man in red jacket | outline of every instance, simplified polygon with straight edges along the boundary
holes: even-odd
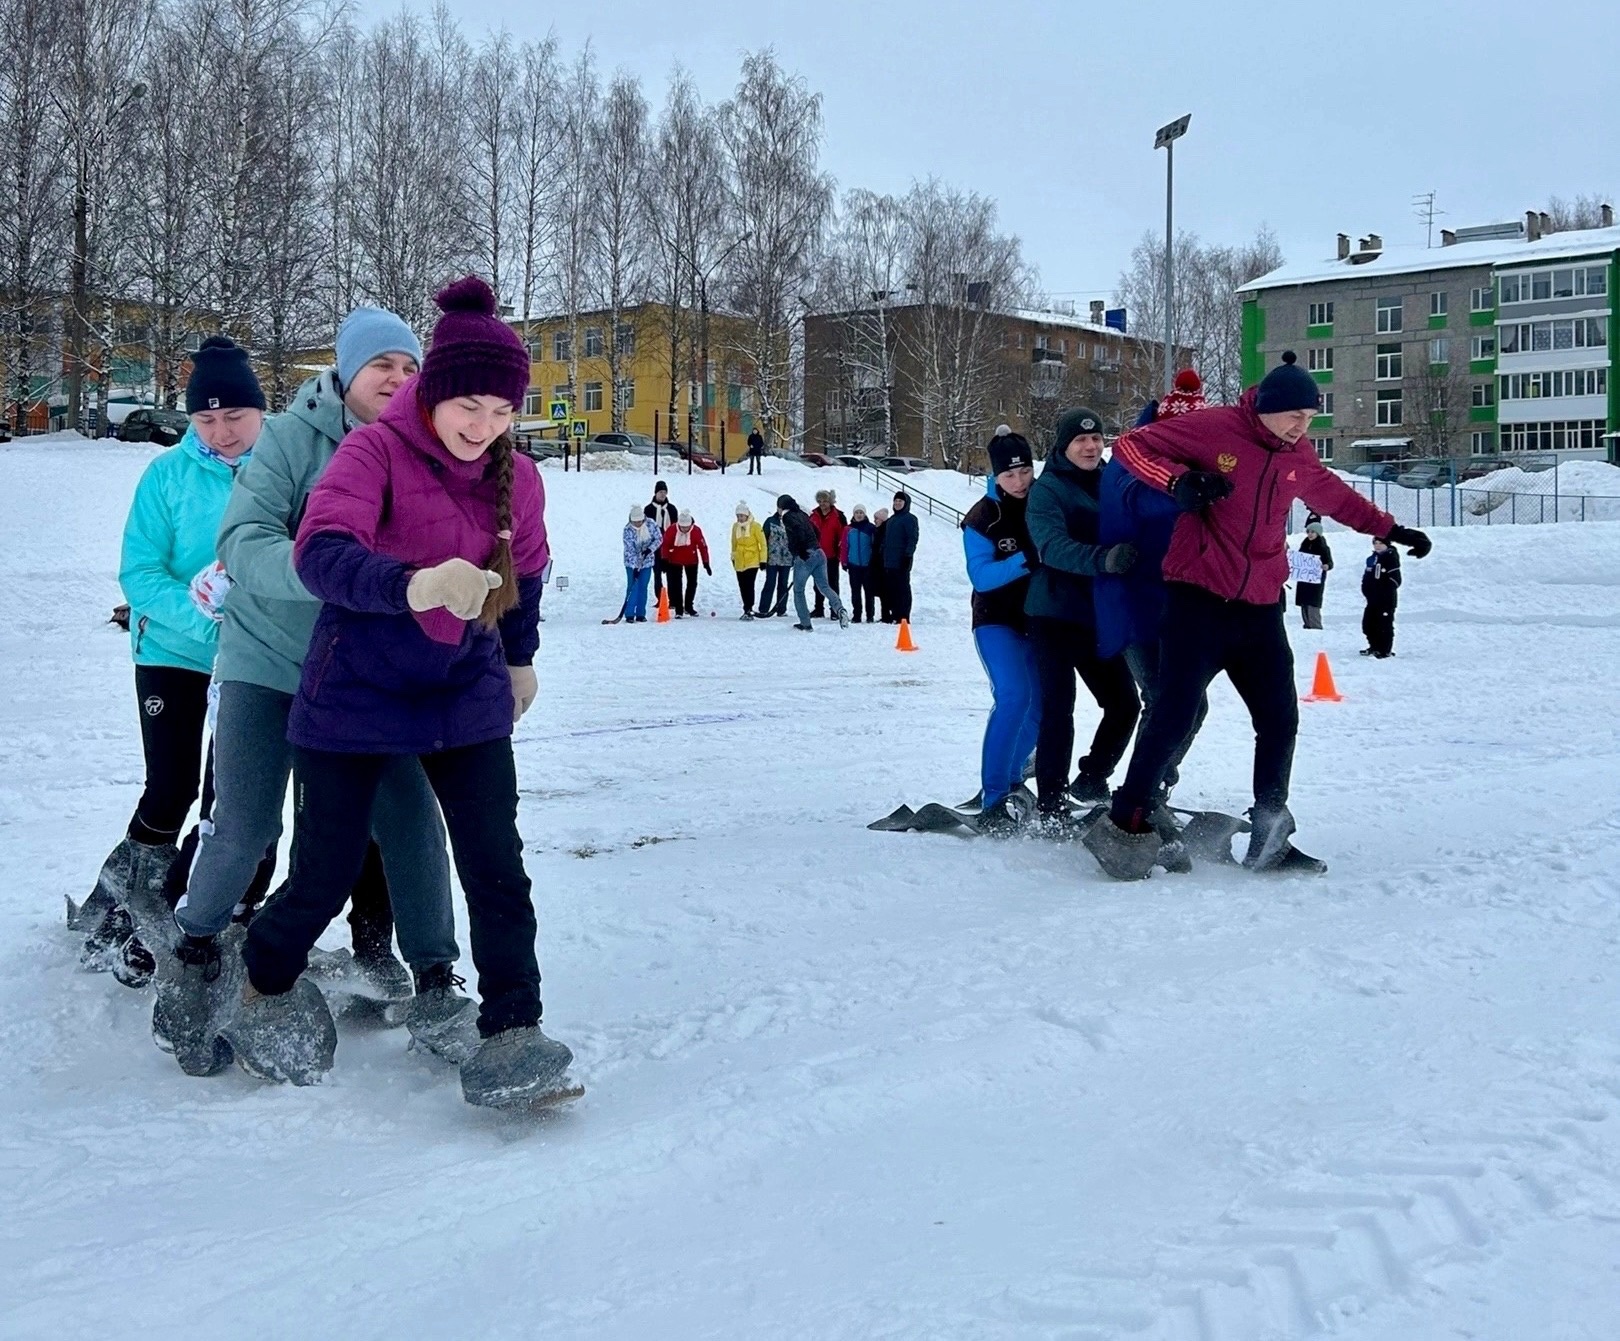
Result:
[[[816,494],[816,506],[809,515],[810,522],[816,532],[819,546],[827,560],[827,584],[834,593],[840,593],[840,557],[843,537],[848,525],[846,515],[836,505],[836,496],[833,490],[819,490]],[[818,588],[812,618],[824,618],[823,598]]]
[[[1151,870],[1160,841],[1148,817],[1163,799],[1163,777],[1171,756],[1193,727],[1200,699],[1215,676],[1224,671],[1250,711],[1256,734],[1251,838],[1243,865],[1255,869],[1326,869],[1294,849],[1289,840],[1295,826],[1286,804],[1299,717],[1292,654],[1283,628],[1282,588],[1289,571],[1285,543],[1289,509],[1295,497],[1356,530],[1405,545],[1420,559],[1432,547],[1426,534],[1401,526],[1323,466],[1306,434],[1321,402],[1317,384],[1288,351],[1280,364],[1235,405],[1166,419],[1127,432],[1114,445],[1114,456],[1145,483],[1171,494],[1183,509],[1163,564],[1168,599],[1162,637],[1160,702],[1140,733],[1123,784],[1114,794],[1110,814],[1093,826],[1085,841],[1108,873],[1118,878],[1144,878]]]

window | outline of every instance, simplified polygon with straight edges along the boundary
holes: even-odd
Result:
[[[571,388],[569,383],[560,383],[553,386],[553,399],[564,400],[571,400]]]
[[[1308,349],[1308,366],[1310,371],[1331,371],[1333,367],[1333,349],[1330,345],[1326,347],[1315,347]]]
[[[604,351],[603,333],[601,327],[586,327],[584,334],[584,356],[591,358],[601,357]]]
[[[1471,454],[1475,456],[1485,456],[1493,454],[1495,447],[1495,430],[1476,430],[1471,433]]]
[[[1499,378],[1501,400],[1519,400],[1558,397],[1605,396],[1607,392],[1607,368],[1563,370],[1505,375]]]
[[[1375,328],[1377,333],[1396,333],[1402,330],[1402,300],[1399,296],[1377,299]]]
[[[1331,417],[1334,413],[1334,394],[1331,390],[1322,392],[1322,404],[1319,414],[1322,416]]]
[[[1331,301],[1310,303],[1308,309],[1308,325],[1313,326],[1332,325],[1334,320],[1334,303]]]
[[[538,362],[544,360],[544,343],[543,339],[538,338],[527,341],[527,348],[528,356],[531,362]]]
[[[1584,284],[1584,295],[1589,296],[1605,296],[1607,292],[1608,271],[1606,266],[1593,266],[1577,272],[1578,293],[1582,284]]]
[[[1429,361],[1432,366],[1449,365],[1449,339],[1444,337],[1437,337],[1429,341]]]
[[[599,381],[593,381],[584,383],[584,408],[587,412],[603,410],[603,383]]]
[[[1043,334],[1034,337],[1033,350],[1042,352],[1046,351],[1048,347],[1048,338]]]
[[[1502,354],[1539,352],[1577,348],[1600,348],[1606,345],[1606,321],[1601,318],[1574,318],[1570,319],[1516,323],[1499,327],[1499,349]]]
[[[1471,403],[1473,407],[1478,408],[1488,407],[1495,403],[1493,384],[1487,383],[1473,383],[1471,390]]]
[[[1399,426],[1402,422],[1402,392],[1398,389],[1393,390],[1379,390],[1376,394],[1376,425],[1381,426]]]
[[[1588,296],[1606,296],[1608,291],[1607,267],[1599,266],[1577,266],[1502,276],[1501,281],[1501,300],[1503,304]]]
[[[1472,311],[1476,312],[1489,311],[1494,307],[1493,296],[1493,285],[1472,288],[1470,302]]]
[[[1076,361],[1083,362],[1089,357],[1090,351],[1086,342],[1082,340],[1077,340],[1076,345]]]
[[[523,411],[524,416],[540,416],[544,414],[545,408],[544,393],[539,390],[530,389],[525,396]]]
[[[617,391],[620,408],[626,410],[635,408],[636,384],[634,379],[625,379],[618,382]]]
[[[1500,299],[1504,305],[1520,302],[1520,296],[1521,276],[1515,275],[1504,275],[1499,279]],[[1528,299],[1528,291],[1524,295]]]
[[[1496,340],[1494,336],[1474,336],[1471,341],[1470,358],[1474,361],[1494,359],[1496,355]]]
[[[1430,293],[1430,317],[1446,317],[1448,310],[1448,294],[1443,291],[1435,291]]]
[[[1403,374],[1402,346],[1398,343],[1380,344],[1376,347],[1376,365],[1375,374],[1377,381],[1400,380]]]
[[[617,354],[625,356],[634,356],[636,343],[636,331],[634,325],[627,323],[618,323],[615,328],[615,347]]]
[[[1330,463],[1333,459],[1334,439],[1330,436],[1312,438],[1312,443],[1320,460]]]
[[[1500,425],[1501,449],[1505,452],[1543,452],[1583,450],[1588,451],[1603,449],[1607,422],[1603,419],[1520,423]]]
[[[570,360],[572,356],[571,336],[569,330],[560,330],[553,333],[553,360],[557,362],[565,362]]]

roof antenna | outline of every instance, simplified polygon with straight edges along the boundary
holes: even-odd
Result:
[[[1435,219],[1447,212],[1436,207],[1436,191],[1431,190],[1413,197],[1412,201],[1417,218],[1425,222],[1427,231],[1426,247],[1432,248]]]

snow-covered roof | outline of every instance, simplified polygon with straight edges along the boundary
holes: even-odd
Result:
[[[1070,314],[1053,310],[1016,308],[1005,310],[1002,315],[1035,323],[1046,324],[1108,336],[1123,337],[1126,332]]]
[[[1286,264],[1240,287],[1237,292],[1254,292],[1281,287],[1340,280],[1354,280],[1376,275],[1410,274],[1444,269],[1487,266],[1498,268],[1551,260],[1581,257],[1620,250],[1620,226],[1553,233],[1532,242],[1514,238],[1481,240],[1438,247],[1413,246],[1388,246],[1372,258],[1356,264],[1340,259],[1315,260]]]

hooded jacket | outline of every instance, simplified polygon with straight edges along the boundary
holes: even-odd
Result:
[[[819,546],[831,565],[838,562],[844,533],[848,525],[846,516],[841,509],[834,507],[823,513],[818,505],[807,514],[817,534]]]
[[[215,538],[236,478],[249,458],[230,464],[208,452],[189,426],[181,441],[149,462],[139,481],[124,528],[119,571],[119,583],[130,608],[129,632],[135,664],[186,669],[208,674],[213,671],[219,626],[190,601],[190,580],[215,561]]]
[[[1035,559],[1027,525],[1027,499],[1002,497],[993,474],[987,481],[986,495],[969,510],[962,523],[965,560],[972,590],[972,628],[999,624],[1022,632],[1026,627],[1025,604]]]
[[[905,509],[893,511],[883,526],[880,554],[883,568],[893,570],[909,570],[919,541],[920,530],[918,521],[913,512],[910,495],[900,492],[895,499],[905,499]]]
[[[819,539],[816,531],[805,514],[795,501],[782,512],[782,519],[788,550],[793,559],[801,561],[809,560],[812,554],[819,549]]]
[[[496,476],[489,453],[474,462],[461,462],[439,441],[418,400],[415,377],[398,391],[377,421],[348,435],[310,496],[293,555],[299,578],[322,602],[289,721],[288,738],[295,746],[341,752],[419,754],[487,742],[512,733],[513,699],[507,665],[529,665],[537,648],[541,574],[549,560],[542,484],[533,461],[517,452],[513,458],[511,547],[521,599],[493,631],[441,608],[415,613],[406,600],[411,574],[456,556],[484,567],[496,552]]]
[[[845,531],[841,545],[840,560],[846,568],[866,569],[872,564],[876,530],[871,520],[863,519],[851,522]]]
[[[1071,410],[1060,418],[1042,470],[1031,489],[1027,509],[1027,525],[1040,564],[1029,586],[1025,609],[1029,616],[1059,619],[1088,626],[1095,624],[1092,579],[1099,569],[1104,546],[1099,543],[1100,493],[1102,470],[1082,471],[1068,459],[1064,448],[1073,438],[1084,412]]]
[[[1375,551],[1369,554],[1365,563],[1361,585],[1361,590],[1369,608],[1392,611],[1397,608],[1398,594],[1402,579],[1399,554],[1391,547],[1380,553]]]
[[[1166,602],[1162,565],[1182,510],[1170,496],[1145,484],[1115,459],[1103,466],[1099,497],[1098,543],[1104,547],[1127,542],[1137,547],[1137,560],[1126,573],[1115,575],[1099,572],[1093,579],[1098,655],[1106,657],[1116,656],[1130,646],[1158,640]]]
[[[696,566],[700,561],[706,569],[710,567],[709,551],[701,528],[694,522],[683,537],[678,523],[669,527],[664,533],[660,553],[666,564],[683,567]]]
[[[732,524],[731,533],[731,560],[735,571],[742,572],[759,567],[766,563],[768,552],[765,533],[759,522],[750,515],[745,522]]]
[[[1163,567],[1165,579],[1199,586],[1224,599],[1262,605],[1278,603],[1289,572],[1285,541],[1291,502],[1300,497],[1314,510],[1367,535],[1388,536],[1396,521],[1326,468],[1307,437],[1288,444],[1265,428],[1254,408],[1256,389],[1250,388],[1236,406],[1214,408],[1132,429],[1116,442],[1113,454],[1138,478],[1166,493],[1187,469],[1222,473],[1235,486],[1231,496],[1179,518]]]

